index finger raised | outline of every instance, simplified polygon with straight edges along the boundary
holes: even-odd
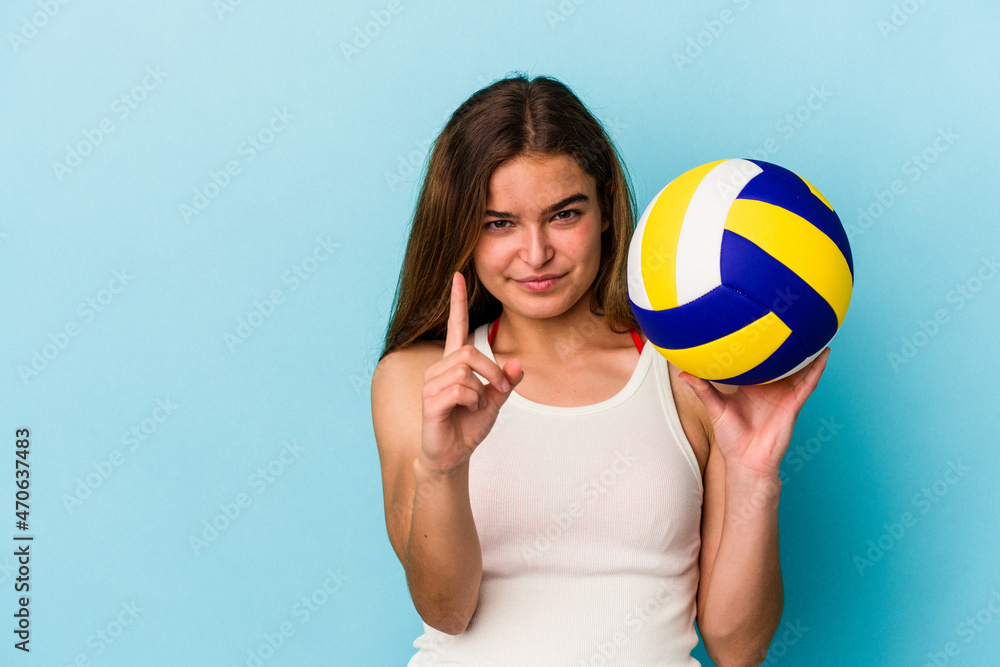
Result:
[[[445,357],[464,345],[468,336],[468,311],[466,289],[464,277],[460,272],[455,272],[452,277],[452,282],[450,296],[450,309],[444,351]]]

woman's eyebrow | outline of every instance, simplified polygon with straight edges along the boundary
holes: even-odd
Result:
[[[585,203],[589,201],[589,197],[582,193],[576,193],[548,207],[542,211],[542,215],[547,215],[574,203],[581,202]],[[520,217],[512,212],[497,211],[486,209],[485,216],[509,219],[517,219]]]

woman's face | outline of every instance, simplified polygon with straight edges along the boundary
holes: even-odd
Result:
[[[475,270],[484,287],[504,305],[505,310],[513,310],[528,317],[543,318],[559,315],[567,311],[589,292],[597,275],[600,261],[601,235],[610,222],[602,220],[594,179],[583,171],[570,155],[512,158],[495,169],[491,177],[483,231],[473,256]],[[558,276],[556,280],[532,284],[529,279],[544,276]]]

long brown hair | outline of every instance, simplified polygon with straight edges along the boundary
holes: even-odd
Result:
[[[524,155],[570,155],[582,170],[595,179],[602,218],[611,222],[602,234],[600,263],[590,306],[593,314],[602,315],[613,332],[622,334],[630,327],[640,330],[628,301],[626,276],[628,248],[636,224],[635,200],[629,178],[612,142],[601,124],[569,88],[552,77],[540,76],[530,79],[521,73],[495,82],[471,95],[452,115],[432,146],[429,162],[415,211],[381,357],[416,340],[443,340],[446,334],[453,272],[460,271],[465,278],[468,295],[470,331],[499,317],[503,305],[480,284],[471,259],[483,228],[482,221],[489,195],[489,181],[494,170],[507,160]]]

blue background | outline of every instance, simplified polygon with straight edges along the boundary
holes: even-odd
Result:
[[[1,664],[248,665],[264,645],[264,665],[404,665],[422,628],[385,530],[379,465],[370,416],[370,376],[380,349],[428,146],[453,110],[475,90],[514,71],[555,76],[571,87],[610,130],[632,175],[640,211],[671,178],[701,163],[728,157],[758,157],[806,177],[832,202],[848,230],[857,272],[852,304],[820,385],[801,413],[783,471],[781,550],[785,590],[784,623],[772,643],[771,665],[847,665],[996,664],[1000,650],[1000,546],[996,330],[1000,327],[997,214],[1000,5],[990,2],[608,2],[241,2],[73,3],[9,1],[0,10],[0,306],[0,509]],[[31,654],[13,650],[14,429],[31,428]],[[265,642],[284,627],[286,634],[272,653]]]

